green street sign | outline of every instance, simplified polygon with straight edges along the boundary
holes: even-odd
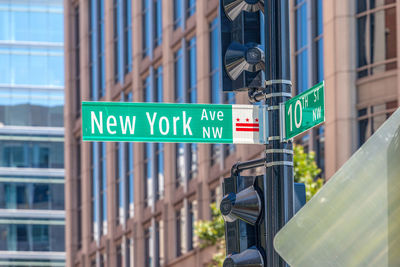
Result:
[[[165,142],[214,143],[259,144],[266,144],[267,136],[266,129],[267,111],[265,106],[241,105],[182,104],[160,103],[135,103],[113,102],[82,102],[82,140],[87,141],[106,141],[155,142]]]
[[[287,140],[294,137],[311,128],[325,121],[324,91],[324,82],[322,82],[287,101],[281,105],[281,136],[282,140]]]

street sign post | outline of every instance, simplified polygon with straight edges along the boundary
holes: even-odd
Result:
[[[288,140],[300,134],[305,131],[310,129],[325,121],[324,90],[324,82],[321,82],[304,92],[281,104],[281,136],[282,140]]]
[[[154,103],[96,102],[82,102],[82,135],[84,141],[105,141],[158,142],[166,142],[213,143],[258,144],[265,144],[267,137],[266,126],[267,114],[266,106],[238,105],[184,104]]]

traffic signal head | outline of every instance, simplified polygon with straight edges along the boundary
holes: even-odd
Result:
[[[225,221],[230,222],[240,219],[250,224],[254,225],[258,219],[261,212],[261,202],[260,198],[253,185],[241,191],[237,194],[231,193],[225,196],[222,200],[220,205],[220,209]]]
[[[265,68],[264,53],[264,49],[261,45],[261,32],[260,17],[264,11],[264,0],[220,0],[220,7],[221,46],[221,61],[223,62],[222,71],[222,85],[223,91],[233,91],[262,88],[264,83],[264,75],[263,71]]]
[[[265,68],[264,52],[263,47],[255,43],[250,43],[243,45],[237,42],[232,42],[229,46],[225,54],[225,70],[230,78],[235,81],[244,71],[255,72],[266,69]]]
[[[252,12],[256,12],[260,10],[264,11],[264,0],[224,0],[220,2],[222,2],[224,9],[225,12],[228,18],[232,21],[236,19],[239,14],[243,11]]]
[[[263,208],[263,175],[259,176],[234,176],[224,179],[223,187],[224,195],[220,205],[220,209],[225,221],[226,252],[227,256],[223,264],[224,267],[233,267],[248,266],[261,267],[265,261],[265,224]]]
[[[263,267],[264,265],[264,261],[262,256],[260,252],[256,247],[252,247],[252,248],[247,249],[240,253],[236,254],[229,255],[225,260],[223,264],[223,267],[233,267],[246,266],[259,267]]]

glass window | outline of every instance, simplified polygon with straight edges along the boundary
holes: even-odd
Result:
[[[176,29],[179,27],[183,27],[183,20],[182,16],[183,0],[174,0],[174,29]]]
[[[100,210],[101,214],[100,235],[106,235],[107,233],[107,170],[106,143],[102,141],[99,145],[100,152],[99,155],[99,168],[100,174],[99,178],[100,186],[100,205],[101,209]]]
[[[189,250],[192,250],[197,244],[197,239],[194,233],[194,229],[195,223],[198,217],[197,208],[197,201],[195,200],[191,202],[190,202],[188,207],[189,211],[188,234],[189,238],[189,247],[188,245]]]
[[[155,79],[154,84],[156,88],[155,92],[156,96],[154,100],[157,102],[163,102],[163,68],[164,67],[160,66],[155,70]]]
[[[65,251],[64,232],[64,225],[53,225],[31,224],[24,224],[23,219],[20,223],[16,223],[0,224],[0,250],[19,251],[27,251],[60,252]]]
[[[174,58],[175,60],[174,66],[175,80],[175,102],[178,103],[182,103],[185,101],[184,96],[184,92],[185,88],[184,83],[184,71],[183,52],[181,47],[175,54]]]
[[[155,47],[159,46],[162,42],[162,0],[154,0],[153,5],[154,12],[153,13],[154,22],[153,26],[154,28],[154,47]]]
[[[153,177],[152,160],[152,144],[150,143],[145,143],[145,155],[144,159],[145,169],[145,197],[145,202],[148,207],[152,204],[152,195],[153,197],[152,191],[153,187],[152,186]]]
[[[155,186],[156,186],[155,190],[157,193],[156,198],[157,200],[162,198],[164,194],[164,144],[162,143],[157,143],[156,146],[157,151],[156,152],[156,177],[157,177]]]
[[[186,0],[186,6],[187,8],[186,13],[186,17],[191,17],[196,11],[196,0]]]
[[[143,0],[142,3],[142,49],[143,57],[146,57],[150,55],[150,45],[152,40],[151,39],[152,37],[150,25],[151,21],[150,20],[150,13],[149,15],[150,9],[150,3],[152,3],[148,0]]]
[[[154,256],[153,253],[153,249],[152,251],[154,241],[152,237],[152,227],[148,227],[145,231],[144,235],[145,237],[145,266],[152,266]]]
[[[117,266],[123,266],[123,258],[122,249],[121,245],[118,245],[116,249],[116,260]]]
[[[308,77],[309,73],[308,50],[309,52],[308,39],[309,35],[308,30],[308,23],[307,13],[308,3],[305,1],[297,1],[295,8],[296,34],[295,44],[296,70],[296,89],[298,94],[308,89],[309,87],[309,81]]]
[[[194,38],[190,39],[187,45],[187,50],[188,56],[187,54],[188,64],[187,68],[189,71],[188,88],[187,93],[188,91],[188,101],[190,101],[190,103],[197,103],[197,65],[196,44],[196,37],[192,37]]]
[[[74,10],[74,34],[73,47],[75,63],[74,71],[74,75],[73,79],[75,80],[73,84],[75,87],[75,92],[76,112],[76,116],[79,117],[81,112],[81,103],[80,82],[80,34],[79,25],[80,25],[79,21],[80,19],[79,6],[76,6]]]
[[[97,237],[97,226],[98,218],[97,220],[98,203],[96,195],[98,191],[97,176],[98,169],[97,166],[98,147],[98,143],[96,142],[92,142],[94,143],[90,143],[91,161],[90,172],[91,170],[91,236],[92,240],[96,239]]]
[[[185,164],[184,149],[184,145],[185,144],[179,143],[175,145],[176,149],[176,187],[178,187],[183,184],[185,175]]]
[[[182,250],[182,230],[183,232],[181,217],[181,212],[180,210],[175,212],[175,219],[176,243],[176,255],[177,257],[181,256],[183,251]]]
[[[113,35],[114,57],[114,78],[115,82],[122,82],[121,77],[122,72],[121,67],[122,58],[122,54],[120,50],[120,45],[122,40],[121,16],[121,9],[120,0],[113,0]]]
[[[358,78],[364,77],[378,73],[380,73],[397,68],[397,49],[395,48],[397,45],[396,12],[396,8],[393,1],[363,1],[357,0],[357,8],[358,12],[356,16],[357,20],[357,68]]]
[[[125,59],[124,63],[125,67],[125,74],[129,73],[132,69],[132,62],[133,58],[132,53],[133,48],[132,47],[132,14],[131,16],[132,10],[132,0],[124,0],[124,9],[125,13],[124,18],[124,55]]]
[[[395,111],[398,106],[398,101],[391,101],[382,104],[378,104],[374,105],[364,108],[358,110],[358,120],[359,142],[359,147],[374,133],[377,131],[377,130],[385,121]]]
[[[124,143],[115,143],[115,168],[116,174],[115,172],[116,192],[116,204],[117,224],[121,224],[123,223],[125,214],[124,209],[124,200],[123,196],[124,196],[123,178],[125,174],[124,171],[124,153],[123,149]]]
[[[155,227],[156,231],[155,232],[155,240],[156,252],[155,265],[156,267],[160,267],[164,265],[164,224],[162,220],[156,222]]]
[[[104,0],[91,0],[90,5],[89,12],[90,18],[90,27],[89,31],[90,43],[90,63],[89,63],[91,71],[91,96],[92,100],[97,100],[105,95],[105,47],[104,4]]]
[[[31,168],[64,168],[63,146],[63,142],[51,142],[29,141],[0,140],[0,167],[8,167]]]
[[[190,151],[190,170],[189,177],[187,178],[191,179],[196,178],[198,175],[198,144],[193,143],[189,145]]]

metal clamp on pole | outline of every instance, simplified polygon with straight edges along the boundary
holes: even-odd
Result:
[[[242,162],[238,162],[233,165],[231,169],[231,173],[233,177],[234,176],[238,175],[241,171],[258,167],[264,166],[265,162],[265,158],[263,158],[259,159],[250,161]]]
[[[248,92],[248,96],[249,102],[254,103],[258,102],[266,100],[265,99],[265,92],[263,90],[255,89],[250,89]]]

